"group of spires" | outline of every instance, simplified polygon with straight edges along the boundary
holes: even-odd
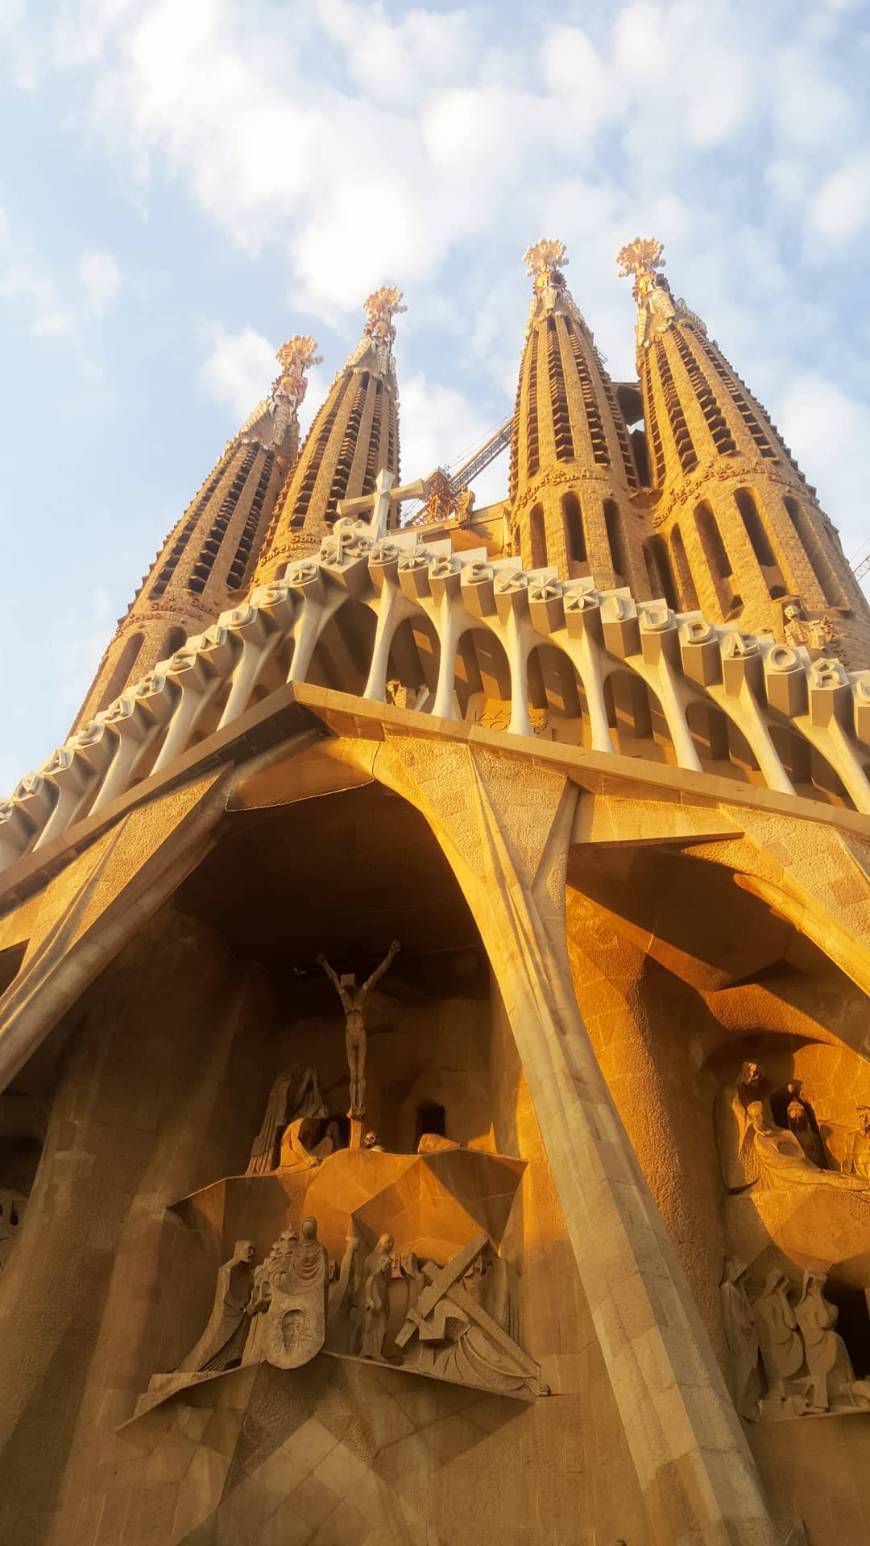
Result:
[[[523,255],[534,289],[520,366],[512,435],[506,545],[485,532],[492,555],[514,554],[527,569],[553,568],[562,579],[588,578],[600,589],[627,586],[637,601],[662,597],[677,612],[701,611],[711,622],[734,622],[743,632],[782,632],[784,614],[810,628],[822,619],[852,666],[870,660],[870,611],[836,536],[769,417],[713,342],[699,318],[669,289],[660,242],[636,237],[618,253],[619,273],[632,276],[637,312],[637,382],[613,382],[565,281],[566,250],[562,241],[540,240]],[[76,722],[80,726],[227,608],[238,603],[251,584],[280,579],[289,562],[316,551],[338,514],[338,502],[372,494],[379,471],[399,472],[398,393],[394,360],[395,316],[405,310],[400,289],[386,285],[366,298],[363,335],[330,387],[300,448],[299,417],[310,367],[321,362],[314,338],[295,334],[277,351],[280,371],[269,392],[231,441],[159,552],[108,647]]]

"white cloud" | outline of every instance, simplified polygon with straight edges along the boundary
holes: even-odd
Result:
[[[93,248],[84,250],[80,255],[78,265],[78,274],[84,308],[94,317],[104,316],[115,306],[121,287],[122,281],[120,266],[114,255],[105,249]]]
[[[847,243],[860,234],[870,221],[870,152],[851,157],[822,182],[810,206],[809,223],[813,232],[826,243],[836,246]]]
[[[210,350],[200,369],[200,383],[214,401],[231,409],[236,419],[242,422],[266,394],[277,372],[274,346],[263,336],[250,327],[232,333],[216,323],[211,330],[212,338]]]

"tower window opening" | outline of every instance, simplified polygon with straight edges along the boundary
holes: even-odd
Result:
[[[320,421],[315,418],[300,457],[299,466],[305,469],[298,488],[293,509],[291,525],[296,526],[303,525],[307,514],[325,450],[338,414],[350,385],[350,375],[346,374],[336,393],[331,406]]]
[[[555,316],[548,317],[547,334],[548,368],[554,441],[557,460],[568,461],[574,458],[574,450],[563,365]]]
[[[733,619],[743,610],[743,599],[733,586],[733,568],[713,512],[707,504],[702,503],[695,508],[695,520],[705,559],[714,582],[722,616],[726,619]]]
[[[144,642],[144,635],[141,631],[131,634],[125,643],[94,712],[99,712],[109,707],[122,692],[130,677]]]
[[[673,377],[665,348],[660,338],[655,345],[655,355],[675,447],[683,472],[691,472],[697,465],[697,457]]]
[[[685,545],[679,526],[675,526],[670,533],[670,545],[674,570],[682,607],[686,610],[698,610],[699,602],[687,556]]]
[[[621,513],[613,500],[605,500],[603,507],[604,517],[612,567],[615,574],[620,580],[625,580],[627,575]]]
[[[539,470],[539,438],[537,396],[537,354],[539,343],[539,335],[535,333],[531,341],[528,380],[527,421],[527,442],[526,446],[527,466],[527,476],[532,478]]]
[[[244,455],[228,489],[221,500],[217,513],[205,538],[187,583],[187,589],[198,594],[204,590],[230,523],[259,452],[257,444],[246,447]]]
[[[548,561],[546,536],[543,507],[539,504],[532,509],[529,520],[531,551],[531,569],[546,567]]]
[[[654,535],[645,545],[645,556],[649,578],[654,595],[661,594],[673,612],[678,610],[678,598],[667,546],[662,535]]]
[[[610,458],[603,423],[582,341],[576,329],[572,327],[569,336],[572,349],[591,442],[593,458],[596,463],[605,466],[610,466]]]
[[[275,458],[273,451],[266,451],[258,482],[251,503],[227,576],[227,585],[230,590],[239,589],[245,581],[256,545],[256,539],[261,519],[264,502],[271,478]]]
[[[359,436],[369,380],[368,372],[363,372],[357,380],[357,386],[345,428],[324,513],[325,519],[335,520],[338,502],[346,496]]]
[[[677,349],[698,402],[701,408],[712,439],[719,454],[726,454],[736,452],[736,444],[716,399],[687,340],[677,329],[673,334]]]
[[[698,334],[698,342],[714,370],[723,382],[761,456],[767,459],[776,459],[776,452],[741,387],[742,383],[706,337]]]
[[[844,604],[844,595],[822,546],[820,539],[804,508],[792,496],[785,496],[783,502],[786,512],[808,558],[821,588],[825,600],[828,605],[840,606]]]
[[[180,626],[173,626],[167,632],[162,642],[158,660],[168,660],[185,643],[187,635],[185,629]]]
[[[150,589],[149,597],[158,598],[163,595],[187,546],[200,518],[217,489],[236,445],[231,444],[224,453],[210,478],[206,482],[184,519],[170,550]]]
[[[587,550],[580,503],[576,493],[570,492],[562,496],[561,501],[567,553],[569,560],[576,563],[585,563],[587,559]]]
[[[627,426],[610,377],[602,367],[600,378],[602,387],[610,412],[628,485],[633,489],[637,488],[639,483],[638,468],[633,448],[637,443],[630,440]]]
[[[662,441],[654,395],[652,382],[650,381],[647,389],[645,406],[646,410],[645,422],[648,430],[649,444],[652,450],[652,455],[655,486],[659,487],[664,483],[665,473],[665,461]]]

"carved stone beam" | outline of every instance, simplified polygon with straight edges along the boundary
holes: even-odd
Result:
[[[439,639],[440,654],[437,686],[432,712],[434,716],[449,719],[458,718],[455,693],[456,660],[459,640],[470,625],[470,620],[461,601],[461,567],[458,560],[450,554],[443,554],[431,561],[428,568],[428,589],[432,599],[432,613]]]
[[[657,693],[667,725],[679,766],[687,770],[702,771],[702,765],[690,733],[686,715],[687,689],[682,677],[677,621],[664,601],[641,603],[638,609],[639,633],[643,666],[640,672]]]
[[[294,647],[287,678],[288,682],[305,682],[311,659],[322,629],[346,599],[346,592],[340,587],[325,584],[319,561],[315,558],[306,558],[288,567],[285,576],[286,583],[301,603],[293,628]]]
[[[812,742],[838,775],[858,810],[865,813],[870,812],[870,787],[861,757],[853,735],[852,706],[852,691],[849,677],[840,661],[823,657],[812,662],[809,672],[809,716],[800,723],[805,736]]]
[[[57,749],[51,758],[40,770],[49,784],[54,786],[56,793],[53,809],[34,845],[34,849],[40,848],[57,836],[71,823],[88,787],[94,780],[95,776],[87,764],[76,757],[74,749],[69,745]]]
[[[495,598],[498,617],[501,627],[498,631],[506,648],[511,680],[511,714],[508,729],[510,733],[526,736],[533,736],[529,711],[527,663],[530,650],[530,632],[528,590],[530,577],[521,570],[498,573],[495,582]]]
[[[756,758],[768,788],[785,794],[795,794],[794,789],[773,742],[765,714],[762,710],[763,694],[763,662],[758,640],[743,635],[735,628],[719,633],[722,662],[722,684],[709,684],[707,690],[710,696],[733,720],[747,740]]]
[[[10,799],[0,807],[0,841],[4,854],[9,856],[3,862],[12,862],[26,852],[32,841],[35,833],[39,833],[50,816],[52,807],[51,792],[42,774],[32,773],[25,776],[16,787]]]
[[[152,769],[154,773],[161,771],[184,751],[203,711],[222,685],[232,666],[235,651],[224,629],[214,624],[204,634],[193,637],[166,662],[160,664],[160,668],[179,689],[180,697],[169,724],[166,737]]]
[[[397,581],[400,549],[393,543],[385,540],[373,546],[369,559],[369,572],[378,597],[375,605],[377,621],[369,672],[364,692],[365,697],[377,702],[384,702],[386,697],[386,684],[390,651],[396,630],[405,619],[414,616],[419,609],[402,594]]]
[[[332,532],[321,544],[319,559],[322,572],[355,599],[360,599],[370,591],[371,585],[368,563],[373,544],[364,523],[343,518],[336,522]]]
[[[613,753],[613,745],[610,733],[604,689],[606,666],[601,616],[602,596],[590,586],[583,582],[565,586],[564,609],[567,638],[565,649],[573,662],[582,682],[590,718],[592,750]]]
[[[237,655],[233,671],[231,688],[218,727],[223,728],[244,712],[262,669],[282,637],[282,633],[268,613],[249,601],[241,606],[227,611],[219,616],[218,623],[237,644]],[[271,587],[259,587],[264,591]]]

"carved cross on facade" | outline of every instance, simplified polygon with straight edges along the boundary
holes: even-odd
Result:
[[[390,507],[394,503],[425,498],[428,493],[428,482],[422,479],[400,487],[393,487],[397,476],[386,468],[382,468],[377,475],[374,492],[357,498],[339,500],[337,507],[338,516],[360,519],[369,514],[370,535],[373,541],[380,540],[387,535]]]

